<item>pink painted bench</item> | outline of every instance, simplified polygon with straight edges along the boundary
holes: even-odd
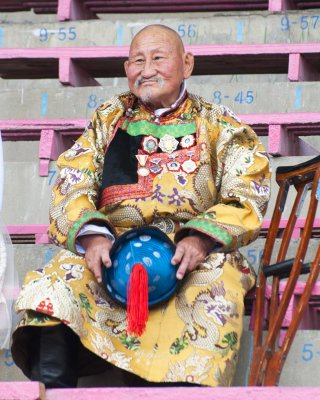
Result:
[[[320,321],[319,317],[320,305],[320,282],[317,282],[314,287],[309,301],[308,303],[308,307],[303,317],[300,325],[300,329],[320,329]],[[305,287],[304,282],[299,281],[296,286],[293,297],[291,298],[287,313],[285,318],[283,327],[288,327],[292,318],[293,311],[297,305]],[[284,292],[285,282],[280,282],[280,293]]]
[[[33,243],[39,245],[49,244],[47,232],[48,228],[47,224],[31,224],[29,225],[6,225],[7,230],[11,237],[11,240],[16,244]],[[315,286],[310,299],[309,304],[301,323],[300,329],[320,329],[320,321],[319,317],[320,307],[320,281]],[[284,335],[286,329],[290,324],[292,313],[298,302],[304,288],[304,282],[299,281],[295,289],[294,294],[290,301],[290,303],[283,325],[284,331],[282,332]],[[250,316],[250,329],[253,330],[253,324],[254,308],[253,301],[255,298],[255,289],[252,289],[247,295],[245,299],[245,315]],[[298,219],[296,225],[298,227],[297,234],[305,225],[305,219]],[[263,236],[263,231],[265,231],[269,228],[271,221],[269,220],[264,220],[262,228],[262,238]],[[269,301],[271,297],[271,287],[267,285],[265,297],[266,301]],[[320,218],[316,218],[314,224],[314,230],[320,230]],[[285,282],[282,281],[280,285],[280,294],[283,293],[285,286]],[[280,223],[280,228],[286,224],[285,220]]]
[[[49,13],[47,14],[57,13],[58,5],[56,0],[25,1],[23,0],[1,0],[0,8],[0,12],[5,12],[28,11],[33,9],[35,13]]]
[[[208,11],[234,11],[257,10],[267,10],[274,12],[297,9],[320,8],[320,1],[286,0],[250,0],[245,2],[237,0],[204,0],[200,1],[194,0],[178,0],[174,2],[170,0],[163,0],[160,2],[157,0],[87,0],[2,0],[0,6],[0,11],[21,11],[33,9],[35,13],[57,13],[58,20],[62,21],[67,20],[73,20],[97,18],[96,13],[163,12],[185,12]]]
[[[0,400],[93,400],[140,400],[146,398],[151,398],[155,400],[174,400],[178,399],[191,400],[265,400],[275,399],[280,400],[299,400],[302,398],[316,400],[320,400],[320,393],[319,388],[315,387],[221,387],[214,388],[204,387],[193,387],[149,388],[127,388],[123,387],[63,389],[49,389],[45,390],[42,385],[36,382],[0,382]]]
[[[39,140],[39,176],[48,176],[49,164],[51,160],[56,160],[59,155],[60,154],[71,146],[74,140],[82,133],[86,126],[88,121],[85,119],[68,119],[40,120],[0,120],[0,128],[2,135],[2,139],[5,141],[18,141]]]
[[[126,388],[90,389],[56,390],[51,389],[46,391],[46,400],[62,400],[68,398],[68,400],[87,400],[91,399],[100,400],[140,400],[146,398],[150,398],[156,400],[174,400],[178,399],[191,400],[257,400],[268,400],[272,399],[283,400],[297,400],[303,398],[315,400],[320,400],[320,395],[319,388],[292,388],[260,387],[208,388],[189,388],[178,387],[174,388]]]
[[[48,226],[47,224],[24,224],[18,225],[10,224],[5,226],[6,227],[13,240],[19,242],[19,238],[20,236],[22,241],[24,237],[26,241],[32,242],[36,244],[48,244],[49,242],[47,234]],[[293,237],[298,239],[301,235],[301,231],[305,225],[305,218],[299,218],[296,223],[295,229]],[[271,221],[267,219],[263,221],[260,237],[265,237],[265,232],[269,229]],[[320,228],[320,218],[315,218],[313,229],[318,232]],[[280,224],[280,230],[286,226],[288,220],[282,220]]]
[[[44,385],[38,382],[0,382],[0,400],[45,400],[46,398],[45,388]]]
[[[96,46],[98,47],[32,48],[0,48],[0,74],[4,79],[47,78],[58,78],[62,84],[74,86],[99,86],[95,78],[124,76],[123,62],[128,57],[128,46]],[[290,81],[311,81],[320,79],[320,43],[291,43],[287,44],[274,43],[270,44],[205,44],[185,46],[190,51],[196,56],[195,75],[244,74],[262,73],[266,74],[275,73],[287,74]]]
[[[317,281],[313,289],[308,304],[308,306],[302,318],[299,328],[301,330],[320,330],[320,318],[319,320],[320,312],[320,281]],[[297,306],[301,296],[305,288],[305,282],[301,281],[298,281],[295,287],[293,295],[291,299],[284,319],[282,325],[282,332],[280,335],[279,342],[281,343],[282,337],[286,334],[286,330],[290,325],[294,311]],[[253,331],[253,319],[254,307],[252,310],[252,302],[255,297],[255,289],[252,289],[248,294],[246,298],[246,315],[251,315],[249,328]],[[269,301],[271,297],[271,285],[266,286],[265,300]],[[281,298],[286,286],[286,281],[280,281],[279,292]],[[267,320],[267,315],[265,315],[265,320]]]
[[[270,154],[286,156],[311,155],[317,154],[317,151],[300,139],[301,136],[308,135],[319,135],[320,129],[320,113],[279,113],[277,114],[247,114],[239,115],[240,119],[252,126],[259,135],[269,137],[268,150]],[[39,140],[39,144],[40,176],[48,176],[49,164],[51,160],[56,160],[59,154],[71,146],[73,141],[82,133],[86,126],[88,121],[85,119],[39,119],[37,120],[0,120],[0,129],[2,133],[2,137],[4,141],[13,140]]]

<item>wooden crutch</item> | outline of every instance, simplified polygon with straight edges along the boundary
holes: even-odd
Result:
[[[311,263],[306,263],[305,258],[311,235],[320,193],[320,156],[298,165],[286,167],[278,167],[276,171],[276,181],[279,186],[278,194],[259,269],[254,308],[254,346],[249,381],[249,385],[258,386],[272,386],[278,384],[281,372],[287,355],[308,303],[313,288],[317,280],[320,269],[320,244]],[[277,342],[289,304],[299,277],[303,273],[309,273],[304,290],[296,308],[293,312],[292,319],[281,344]],[[305,224],[294,259],[286,259],[288,249],[299,214],[307,195],[311,190],[310,199]],[[288,222],[284,229],[278,254],[276,264],[270,265],[274,245],[279,233],[279,227],[281,219],[288,197],[289,188],[295,188],[295,198]],[[267,283],[271,285],[271,297],[268,306],[267,321],[265,321],[265,296]],[[280,299],[279,284],[282,278],[288,278],[284,291]]]

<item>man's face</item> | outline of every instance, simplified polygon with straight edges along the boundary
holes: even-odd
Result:
[[[179,96],[180,89],[183,79],[187,79],[191,75],[193,64],[193,59],[191,53],[184,54],[182,46],[177,39],[174,34],[163,29],[155,28],[149,28],[137,35],[131,45],[128,61],[125,62],[125,67],[129,88],[136,96],[153,109],[164,107],[168,107],[176,101]],[[192,57],[192,64],[191,69],[189,64]]]

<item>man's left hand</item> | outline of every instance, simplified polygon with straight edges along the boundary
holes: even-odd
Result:
[[[174,266],[180,264],[176,275],[177,279],[181,280],[187,272],[193,271],[197,266],[199,264],[204,261],[210,251],[214,246],[214,240],[207,235],[203,234],[199,232],[191,236],[188,236],[179,241],[176,247],[176,250],[171,262]]]

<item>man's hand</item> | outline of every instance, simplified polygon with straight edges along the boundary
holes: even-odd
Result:
[[[105,236],[97,234],[98,235],[85,235],[78,238],[79,241],[86,251],[85,254],[85,259],[87,263],[88,267],[93,273],[99,283],[102,282],[102,264],[107,268],[111,266],[111,261],[109,253],[112,246],[112,241],[106,238]]]
[[[199,232],[191,236],[188,236],[179,241],[176,247],[176,250],[171,262],[174,266],[180,263],[176,276],[180,280],[185,276],[186,272],[191,272],[196,268],[199,263],[203,262],[214,245],[214,240],[207,235],[203,234]]]

